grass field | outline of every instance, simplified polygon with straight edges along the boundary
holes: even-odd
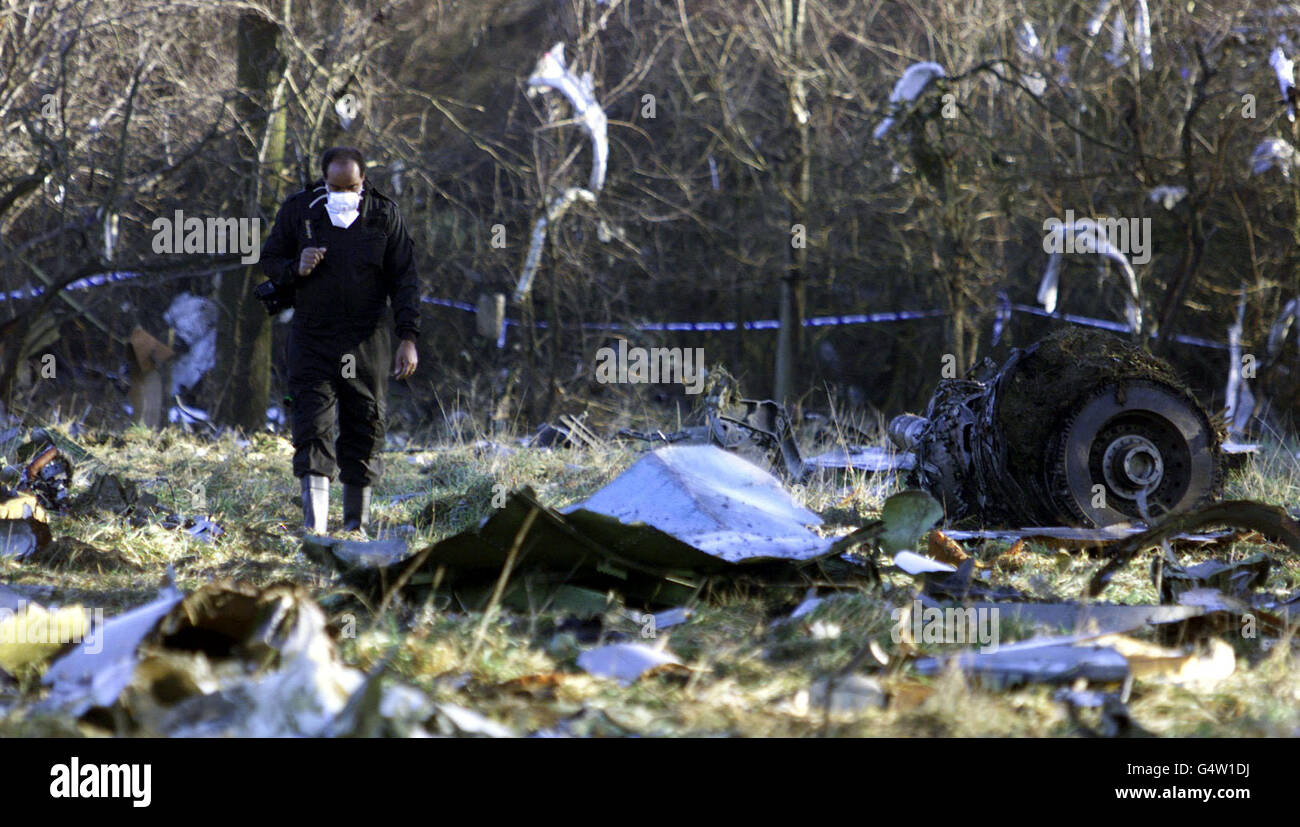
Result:
[[[182,590],[224,578],[263,585],[286,580],[304,585],[329,614],[357,617],[356,635],[338,642],[345,662],[368,671],[386,657],[392,673],[431,696],[476,710],[522,734],[541,732],[581,735],[888,736],[1063,736],[1080,732],[1049,686],[985,689],[955,673],[920,678],[891,639],[891,609],[910,601],[917,582],[901,572],[886,573],[881,584],[842,592],[797,621],[784,620],[805,595],[799,588],[734,593],[723,585],[681,626],[659,630],[655,640],[690,665],[690,671],[653,674],[628,687],[583,673],[575,658],[594,642],[579,639],[563,612],[495,611],[484,627],[481,613],[462,611],[450,597],[437,596],[421,605],[394,604],[377,618],[333,573],[302,555],[298,488],[289,471],[291,445],[280,436],[199,438],[175,429],[159,432],[135,429],[77,439],[95,458],[82,464],[78,477],[106,470],[140,481],[167,506],[189,512],[194,488],[201,484],[208,511],[227,533],[211,544],[149,522],[140,527],[114,516],[51,518],[56,547],[74,561],[62,568],[0,560],[0,582],[35,591],[45,602],[103,607],[109,615],[152,597],[170,565]],[[380,529],[409,526],[432,500],[435,522],[408,535],[414,548],[471,527],[490,512],[493,485],[531,485],[545,504],[559,507],[582,499],[636,461],[639,449],[484,451],[463,440],[431,451],[385,454],[389,470],[375,492],[373,518]],[[1300,736],[1300,667],[1290,643],[1227,635],[1238,661],[1234,674],[1206,690],[1141,679],[1132,686],[1128,711],[1142,729],[1161,736]],[[1076,599],[1101,561],[1030,543],[1010,566],[994,566],[995,581],[1030,593]],[[812,482],[803,496],[837,533],[874,516],[895,485],[860,473]],[[828,714],[810,695],[816,681],[845,666],[873,638],[890,663],[867,657],[860,671],[874,675],[889,698],[886,707]],[[1293,508],[1300,502],[1300,476],[1293,448],[1272,445],[1253,464],[1229,476],[1227,496],[1256,498]],[[1278,559],[1267,588],[1282,594],[1296,591],[1300,562],[1276,547],[1238,543],[1212,552],[1218,559],[1236,559],[1265,549]],[[1115,578],[1104,599],[1124,603],[1157,603],[1145,556]],[[58,730],[58,722],[33,722],[23,711],[29,695],[14,703],[0,724],[0,735]],[[613,600],[602,628],[636,639],[637,629]],[[970,550],[983,560],[995,561],[1008,544],[991,542]],[[331,528],[341,524],[338,485],[332,491]],[[1182,554],[1185,565],[1210,556]],[[393,503],[389,498],[415,492],[420,495]]]

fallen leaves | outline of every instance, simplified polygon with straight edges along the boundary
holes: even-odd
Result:
[[[955,567],[966,561],[970,556],[960,544],[946,536],[940,529],[935,529],[929,532],[927,544],[928,554],[931,558]]]

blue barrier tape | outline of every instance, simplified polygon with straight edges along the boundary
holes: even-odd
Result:
[[[779,330],[781,321],[768,319],[745,321],[667,322],[636,324],[606,323],[582,323],[582,329],[601,331],[724,332],[739,330]],[[946,310],[925,310],[883,312],[810,317],[803,321],[804,327],[825,327],[894,322],[941,317],[947,315]],[[1037,306],[1020,304],[1003,304],[1004,310],[1049,318],[1055,318],[1074,324],[1128,333],[1128,326],[1124,323],[1059,312],[1051,313]],[[115,271],[85,277],[69,284],[63,289],[78,290],[140,278],[143,274],[136,272]],[[1227,350],[1228,344],[1182,334],[1171,337],[1177,342],[1198,347]],[[434,297],[422,297],[422,302],[473,313],[478,308],[466,302]],[[0,294],[0,301],[40,297],[45,291],[44,286],[33,286]],[[550,325],[544,320],[533,323],[536,328],[547,329]],[[513,327],[521,324],[517,319],[505,319],[505,325]]]
[[[738,330],[776,330],[780,328],[780,320],[752,320],[754,321],[667,322],[635,324],[607,323],[583,323],[577,326],[589,330],[622,331],[723,332]],[[901,311],[810,317],[803,321],[804,327],[823,327],[892,322],[941,317],[947,315],[947,311],[937,310]],[[1126,334],[1130,328],[1124,323],[1059,312],[1053,313],[1032,305],[1011,304],[1003,306],[1006,310],[1065,321],[1074,324],[1105,329]],[[1188,345],[1213,349],[1228,350],[1227,344],[1188,335],[1174,335],[1173,340]],[[475,313],[475,305],[448,299],[421,297],[424,302]],[[514,319],[505,319],[505,327],[520,326],[521,322]],[[539,329],[549,329],[547,321],[536,321],[533,326]]]

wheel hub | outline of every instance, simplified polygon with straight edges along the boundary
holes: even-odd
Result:
[[[1136,500],[1139,492],[1149,492],[1158,486],[1164,474],[1163,458],[1157,445],[1145,437],[1135,434],[1130,434],[1116,438],[1106,447],[1102,462],[1102,470],[1107,488],[1127,500]]]
[[[1056,499],[1086,523],[1102,526],[1128,520],[1154,518],[1189,507],[1210,497],[1217,482],[1217,466],[1213,449],[1215,438],[1207,417],[1182,394],[1158,382],[1139,380],[1111,383],[1092,396],[1078,410],[1059,437],[1056,464],[1048,473],[1055,481]]]

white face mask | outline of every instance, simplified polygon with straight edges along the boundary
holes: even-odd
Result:
[[[359,207],[361,199],[361,193],[348,191],[329,191],[327,194],[326,209],[332,224],[337,227],[345,228],[355,221],[359,214]]]

